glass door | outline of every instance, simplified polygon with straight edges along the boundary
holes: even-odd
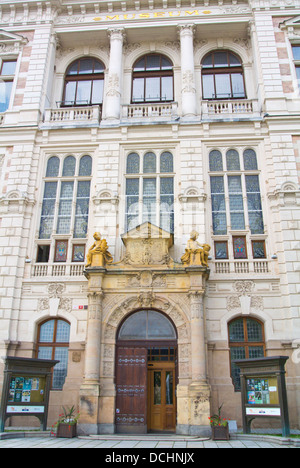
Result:
[[[175,431],[176,421],[175,387],[175,363],[169,362],[157,362],[153,363],[148,363],[148,431]]]

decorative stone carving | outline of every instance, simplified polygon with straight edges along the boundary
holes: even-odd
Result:
[[[61,283],[53,283],[48,285],[48,297],[44,298],[40,298],[38,301],[38,311],[49,310],[51,315],[53,316],[57,315],[59,309],[63,310],[67,312],[71,312],[72,306],[72,299],[68,297],[61,297],[67,287]]]
[[[113,256],[109,253],[107,241],[105,239],[101,239],[101,234],[97,231],[93,236],[95,240],[94,244],[90,248],[87,255],[87,262],[86,267],[103,267],[107,264],[111,264],[113,261]]]
[[[126,254],[122,261],[119,264],[142,266],[146,267],[154,265],[168,265],[173,262],[169,254],[169,249],[173,243],[173,239],[171,234],[155,226],[148,222],[146,222],[130,231],[121,237],[126,247]]]
[[[255,283],[252,281],[235,281],[233,288],[239,294],[227,296],[227,310],[230,311],[237,309],[244,315],[248,315],[251,313],[251,309],[263,310],[263,299],[261,296],[253,295],[253,292],[255,288]]]
[[[187,244],[187,249],[186,247],[185,253],[182,257],[181,260],[184,265],[191,266],[203,266],[208,267],[208,258],[209,252],[211,248],[208,244],[200,244],[197,240],[199,234],[195,231],[192,231],[190,235],[190,239]]]

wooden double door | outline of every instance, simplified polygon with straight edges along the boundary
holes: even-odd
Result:
[[[159,432],[163,431],[174,432],[176,427],[176,398],[175,394],[176,382],[176,364],[175,355],[157,356],[166,360],[149,360],[149,353],[151,358],[151,354],[148,348],[129,346],[118,346],[116,358],[116,429],[118,433],[136,433]]]

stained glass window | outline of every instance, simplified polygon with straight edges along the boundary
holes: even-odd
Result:
[[[140,171],[140,156],[136,153],[132,153],[128,155],[127,160],[127,166],[126,173],[129,174],[138,174]]]
[[[140,166],[141,156],[137,153],[130,153],[127,158],[126,171],[127,175],[126,182],[126,229],[129,230],[144,222],[148,221],[153,224],[158,225],[169,232],[173,232],[174,228],[174,177],[169,176],[174,172],[173,157],[172,153],[165,151],[159,156],[152,152],[147,152],[142,158],[142,174]],[[140,174],[138,178],[131,178],[127,176],[131,174]],[[160,173],[157,173],[157,164],[159,164]],[[161,174],[166,175],[163,178]]]
[[[262,209],[261,196],[260,191],[259,180],[258,176],[254,175],[246,175],[246,187],[248,207],[249,222],[250,228],[252,234],[264,234],[264,227]]]
[[[245,228],[244,210],[243,201],[243,197],[241,181],[241,176],[229,176],[228,179],[229,201],[230,206],[231,228],[234,230],[244,230]]]
[[[209,157],[209,165],[210,171],[214,172],[219,171],[217,172],[223,171],[223,165],[222,156],[221,152],[217,150],[214,150],[210,152]]]
[[[174,230],[174,178],[161,178],[160,181],[160,227],[168,232],[173,232]]]
[[[232,231],[248,231],[247,236],[250,234],[264,234],[264,227],[261,195],[258,171],[258,165],[257,156],[255,150],[249,148],[241,152],[234,149],[225,150],[221,151],[217,150],[212,150],[209,154],[209,170],[213,173],[219,172],[219,175],[213,174],[210,176],[213,225],[213,233],[216,235],[223,235],[227,234],[227,222],[230,215],[230,222],[228,228]],[[237,232],[234,238],[234,248],[233,250],[234,258],[239,259],[247,258],[247,240],[245,236],[236,236],[242,232]],[[266,258],[264,241],[257,240],[256,244],[253,240],[252,247],[253,258]],[[216,259],[225,258],[224,250],[221,246],[222,239],[219,239],[220,244],[215,244]],[[223,161],[226,161],[226,173],[224,173],[223,166]],[[248,239],[249,248],[252,240]],[[233,252],[229,252],[230,259]]]
[[[257,170],[258,169],[256,152],[252,149],[248,149],[243,152],[244,163],[244,167],[245,171]]]
[[[236,259],[247,259],[247,254],[246,237],[244,236],[239,236],[237,237],[233,237],[233,241],[234,257]]]
[[[139,179],[127,179],[126,182],[126,220],[127,224],[126,229],[129,230],[135,227],[140,224],[139,221]]]
[[[68,156],[64,159],[63,170],[63,176],[73,176],[75,175],[75,171],[76,159],[72,156]]]
[[[259,358],[265,356],[264,329],[263,324],[257,320],[247,317],[249,318],[238,318],[229,323],[228,329],[229,337],[230,354],[231,362],[231,374],[234,386],[236,391],[240,391],[241,387],[239,367],[236,366],[233,361],[239,359]]]
[[[88,223],[89,206],[90,192],[90,181],[79,181],[78,184],[76,203],[75,217],[74,232],[74,238],[85,238],[87,233]]]
[[[73,192],[74,186],[74,182],[61,182],[61,189],[59,207],[57,223],[57,228],[56,230],[57,234],[66,234],[70,232],[71,217],[72,211]]]
[[[217,176],[215,177],[211,177],[211,189],[212,205],[213,227],[213,231],[215,235],[222,235],[227,233],[227,223],[226,214],[225,197],[224,178]]]
[[[59,166],[60,162],[58,157],[54,156],[48,160],[46,173],[46,177],[57,177],[59,172]]]
[[[266,252],[265,245],[265,241],[252,241],[253,258],[256,259],[262,258],[266,258]]]
[[[79,176],[91,176],[92,170],[92,158],[88,155],[84,155],[86,156],[82,156],[80,160],[79,172]]]
[[[173,166],[173,155],[169,152],[165,152],[161,154],[160,159],[160,172],[163,173],[171,173],[174,171]]]
[[[83,262],[85,257],[85,245],[81,244],[76,245],[75,243],[73,246],[73,250],[72,261],[75,262]]]
[[[239,155],[237,151],[232,149],[228,151],[227,151],[226,155],[227,169],[229,171],[240,171],[240,164]]]
[[[59,241],[61,240],[55,242],[55,254],[54,261],[57,262],[66,262],[67,260],[68,245],[68,241],[66,240]]]
[[[52,156],[48,161],[46,171],[46,177],[56,177],[57,181],[45,181],[45,185],[40,224],[39,235],[39,239],[50,239],[52,235],[64,235],[73,236],[73,239],[86,238],[88,223],[90,192],[90,178],[92,170],[92,158],[88,154],[76,159],[72,154],[60,159],[56,156]],[[79,254],[74,256],[72,239],[69,243],[69,255],[66,245],[64,249],[62,244],[56,244],[55,252],[51,252],[52,246],[47,252],[47,258],[56,261],[68,261],[66,255],[73,261],[85,261],[81,254],[81,260],[79,260]],[[41,259],[41,247],[39,244],[38,249],[38,259]],[[62,171],[59,171],[60,162],[61,160]],[[57,252],[60,248],[60,254]],[[42,259],[46,256],[42,255]]]
[[[227,241],[222,242],[220,241],[216,241],[214,245],[215,245],[215,258],[218,260],[224,259],[228,259],[228,246]]]
[[[62,389],[67,375],[68,363],[68,355],[70,331],[70,324],[64,320],[56,319],[52,319],[40,325],[38,333],[37,354],[37,358],[42,359],[53,359],[61,361],[53,368],[52,385],[52,389],[58,390]]]
[[[53,227],[55,206],[57,189],[57,182],[46,182],[45,184],[43,201],[40,225],[39,236],[40,239],[50,239],[52,233]]]
[[[156,173],[156,156],[154,153],[150,152],[149,152],[144,155],[144,159],[143,172],[146,173]]]
[[[156,179],[152,178],[150,179],[143,179],[143,222],[149,221],[153,224],[156,224]]]

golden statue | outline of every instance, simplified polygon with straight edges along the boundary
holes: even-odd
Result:
[[[113,261],[113,256],[109,253],[107,241],[105,239],[101,239],[101,234],[97,231],[93,236],[95,240],[94,244],[90,248],[87,254],[87,262],[86,267],[94,266],[97,267],[102,267],[106,264],[111,264]]]
[[[203,266],[208,267],[208,260],[209,252],[211,248],[209,244],[200,244],[197,240],[199,233],[196,231],[192,231],[190,234],[190,238],[187,244],[187,248],[185,249],[185,253],[182,257],[181,260],[184,265],[191,266]]]

